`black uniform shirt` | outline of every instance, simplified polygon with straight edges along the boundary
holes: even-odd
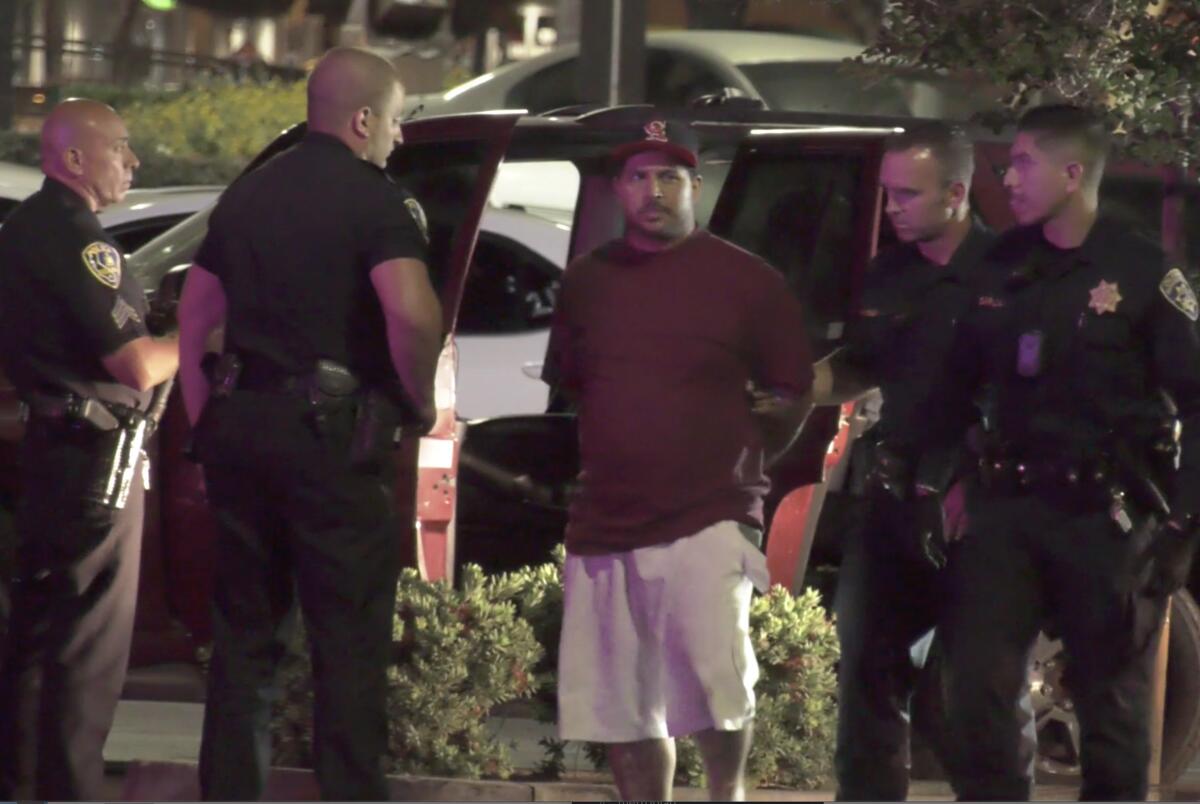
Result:
[[[19,394],[71,392],[145,410],[151,395],[117,383],[100,362],[128,342],[149,334],[145,324],[147,305],[143,289],[125,268],[123,254],[81,196],[61,182],[47,178],[41,189],[13,210],[0,230],[0,362]]]
[[[978,298],[965,324],[956,363],[969,385],[987,387],[985,406],[995,423],[993,429],[1020,454],[1041,457],[1085,456],[1108,452],[1116,439],[1129,439],[1151,430],[1164,408],[1160,391],[1169,393],[1183,422],[1182,465],[1171,493],[1176,514],[1200,511],[1200,338],[1196,322],[1200,314],[1196,298],[1180,268],[1166,265],[1162,250],[1117,222],[1101,219],[1078,249],[1060,250],[1045,240],[1040,227],[1025,227],[1006,233],[988,255]]]
[[[974,225],[947,265],[941,267],[924,258],[916,243],[896,245],[877,256],[867,274],[859,314],[849,329],[845,360],[879,385],[884,402],[876,434],[894,444],[910,447],[925,447],[956,442],[963,432],[970,408],[957,418],[941,404],[955,328],[974,300],[974,280],[983,254],[995,239],[981,224]]]
[[[258,360],[283,373],[299,374],[311,371],[317,359],[332,359],[347,366],[365,380],[380,382],[393,377],[383,314],[369,274],[379,263],[398,258],[426,259],[424,220],[420,207],[379,168],[358,158],[343,142],[326,134],[310,133],[296,146],[235,181],[223,194],[211,218],[208,233],[194,261],[220,279],[227,299],[226,349],[242,356],[248,364]]]

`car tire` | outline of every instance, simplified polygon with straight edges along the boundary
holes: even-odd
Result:
[[[1200,607],[1188,591],[1180,591],[1172,600],[1167,688],[1164,716],[1163,754],[1161,784],[1173,785],[1187,769],[1200,749]],[[1040,633],[1034,652],[1031,680],[1038,731],[1037,781],[1044,784],[1076,784],[1079,776],[1078,724],[1069,696],[1060,684],[1063,654],[1061,643]],[[912,778],[944,778],[940,757],[946,749],[945,721],[941,691],[943,661],[936,639],[913,699],[913,719],[914,734],[911,758]]]

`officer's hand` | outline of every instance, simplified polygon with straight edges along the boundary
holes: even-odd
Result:
[[[759,388],[752,383],[746,388],[750,399],[751,412],[755,415],[768,417],[778,415],[791,408],[795,401],[793,397],[782,395]]]
[[[952,543],[963,538],[967,531],[968,525],[968,517],[966,507],[966,482],[961,480],[952,485],[944,497],[942,504],[945,537],[948,542]]]
[[[157,295],[149,306],[146,318],[146,325],[152,335],[161,337],[178,331],[179,327],[177,315],[178,304],[168,301],[160,301]]]
[[[1190,529],[1186,529],[1173,522],[1169,521],[1158,529],[1157,533],[1140,558],[1139,565],[1149,570],[1143,593],[1150,597],[1165,598],[1182,588],[1188,579],[1196,548],[1195,533]]]
[[[947,561],[947,548],[949,543],[947,539],[941,497],[935,493],[924,493],[919,489],[913,499],[916,510],[916,525],[920,547],[925,559],[938,570],[944,567]]]

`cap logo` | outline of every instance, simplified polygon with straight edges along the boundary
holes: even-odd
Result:
[[[666,123],[660,120],[656,120],[647,123],[644,127],[647,141],[668,142],[666,130]]]

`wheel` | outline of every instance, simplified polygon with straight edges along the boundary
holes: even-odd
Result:
[[[1183,774],[1200,748],[1200,609],[1189,592],[1181,591],[1172,598],[1167,684],[1164,715],[1162,777],[1163,785],[1173,784]],[[1039,780],[1048,783],[1069,783],[1079,776],[1079,726],[1068,691],[1062,684],[1063,657],[1061,641],[1048,639],[1043,633],[1035,646],[1030,682],[1038,731],[1039,753],[1037,767]]]
[[[1172,600],[1167,684],[1164,717],[1162,784],[1169,785],[1178,780],[1200,749],[1200,609],[1189,592],[1181,590]],[[1077,782],[1080,772],[1080,737],[1078,720],[1068,690],[1062,682],[1065,658],[1061,642],[1040,634],[1034,648],[1030,676],[1030,688],[1038,734],[1037,778],[1041,784],[1071,784]],[[946,748],[945,723],[941,690],[943,659],[935,641],[913,700],[914,743],[913,750],[913,778],[935,778],[943,775],[937,758]]]

